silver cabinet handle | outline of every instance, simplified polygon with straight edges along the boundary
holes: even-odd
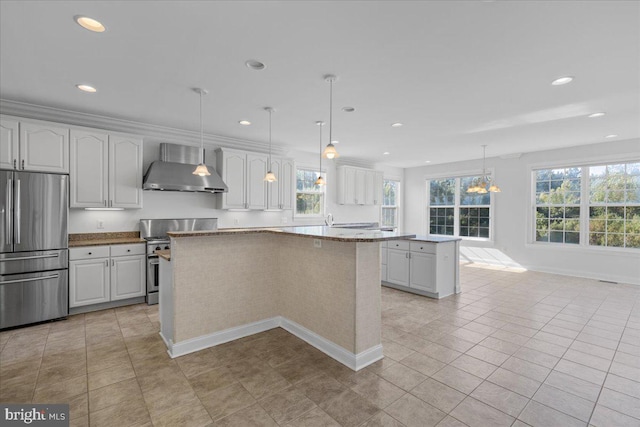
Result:
[[[18,279],[6,281],[0,281],[0,284],[4,285],[5,284],[20,283],[38,281],[50,279],[55,279],[59,277],[58,273],[53,275],[38,277],[32,278]]]
[[[13,186],[12,179],[8,179],[7,182],[6,196],[5,219],[5,236],[6,244],[11,244],[12,242],[11,234],[13,213],[12,211],[13,191]]]
[[[159,259],[154,259],[156,260],[150,260],[149,263],[151,265],[159,265]]]
[[[10,258],[0,259],[0,262],[17,261],[36,259],[50,258],[54,258],[59,257],[60,253],[55,253],[53,254],[37,255],[31,256],[12,258]]]
[[[20,181],[18,178],[16,181],[16,204],[15,208],[16,216],[15,214],[16,219],[15,232],[15,244],[19,244],[21,236],[20,237],[21,232],[20,228],[21,212],[21,202],[20,185]]]

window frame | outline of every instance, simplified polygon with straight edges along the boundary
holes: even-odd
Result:
[[[295,168],[296,172],[295,175],[294,198],[293,219],[313,219],[324,218],[326,215],[327,193],[326,189],[327,185],[320,187],[321,191],[297,191],[297,181],[298,171],[302,170],[309,172],[318,173],[318,168],[306,165],[298,165],[297,163]],[[310,214],[298,213],[297,208],[297,194],[321,194],[321,213],[317,214]],[[327,177],[327,171],[323,168],[320,173]]]
[[[495,198],[489,192],[490,198],[489,205],[464,205],[460,204],[460,184],[461,178],[484,175],[494,180],[494,168],[487,168],[484,170],[464,170],[451,173],[444,173],[424,176],[425,188],[425,202],[424,204],[425,208],[423,216],[424,220],[423,229],[426,235],[441,236],[459,238],[464,241],[477,242],[494,243],[495,235]],[[456,181],[453,210],[454,208],[454,235],[431,234],[430,231],[430,198],[430,180],[455,179]],[[460,208],[472,208],[475,207],[480,208],[489,207],[489,238],[482,237],[464,236],[460,236]],[[451,205],[433,206],[436,207],[451,207]]]
[[[591,205],[590,200],[590,167],[627,163],[635,163],[640,162],[640,152],[629,155],[604,155],[596,159],[590,157],[584,158],[578,158],[571,161],[550,161],[527,164],[529,184],[529,206],[527,210],[527,230],[525,247],[532,248],[552,248],[556,250],[563,250],[588,253],[599,252],[607,252],[636,255],[640,248],[592,245],[589,244],[589,213]],[[576,167],[582,168],[581,173],[580,224],[580,244],[572,244],[553,242],[536,242],[536,171],[542,169],[557,169]],[[608,206],[604,204],[595,206]]]
[[[400,213],[402,202],[401,194],[402,192],[402,180],[397,177],[387,177],[383,176],[383,188],[382,190],[383,194],[382,201],[380,209],[380,221],[379,223],[381,227],[389,227],[383,224],[383,213],[384,209],[395,209],[395,222],[394,229],[399,230],[401,221],[400,217]],[[396,195],[395,199],[396,203],[395,205],[384,205],[384,187],[385,181],[393,181],[397,183],[397,188]]]

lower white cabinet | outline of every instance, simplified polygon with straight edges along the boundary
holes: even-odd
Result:
[[[69,251],[69,307],[77,307],[146,296],[145,277],[145,244],[129,244],[127,245],[99,246],[72,248]]]
[[[431,297],[441,298],[455,293],[458,286],[458,241],[437,242],[409,241],[387,241],[386,259],[382,260],[382,280],[385,285]]]

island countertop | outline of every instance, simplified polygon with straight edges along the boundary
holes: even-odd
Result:
[[[328,240],[350,242],[379,242],[391,240],[402,240],[414,238],[417,235],[411,233],[361,229],[354,229],[323,226],[294,226],[296,227],[268,228],[234,228],[203,231],[169,232],[167,234],[173,238],[216,236],[221,235],[267,233],[283,234]]]
[[[458,237],[440,236],[417,235],[409,240],[413,241],[417,241],[433,243],[441,243],[457,241],[461,241],[462,239]]]

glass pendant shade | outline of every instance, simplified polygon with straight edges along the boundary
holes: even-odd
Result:
[[[339,157],[339,155],[336,150],[334,145],[330,142],[325,148],[322,155],[325,158],[330,159],[334,159]]]
[[[277,179],[275,175],[272,171],[269,170],[265,176],[264,181],[270,182],[274,182],[278,180]]]
[[[324,179],[320,174],[317,179],[314,183],[314,184],[318,186],[322,186],[326,185],[326,181]]]
[[[468,193],[472,193],[485,194],[489,192],[492,193],[498,193],[502,190],[494,183],[492,178],[488,178],[487,182],[487,177],[485,165],[486,159],[486,145],[482,145],[483,149],[483,163],[482,176],[479,182],[475,181],[470,185],[466,191]]]
[[[329,142],[322,153],[322,157],[329,159],[334,159],[340,157],[335,147],[332,142],[333,141],[332,136],[332,94],[333,82],[338,78],[334,75],[327,75],[323,77],[326,79],[324,80],[330,83],[330,97],[329,120]]]
[[[206,165],[202,163],[200,163],[192,173],[195,175],[202,176],[208,176],[212,174],[208,171],[208,169]]]
[[[314,183],[315,185],[320,186],[326,185],[326,181],[325,180],[322,176],[322,160],[323,156],[322,147],[322,127],[325,123],[321,121],[317,121],[316,124],[319,128],[319,146],[320,150],[319,161],[319,166],[318,177]]]

